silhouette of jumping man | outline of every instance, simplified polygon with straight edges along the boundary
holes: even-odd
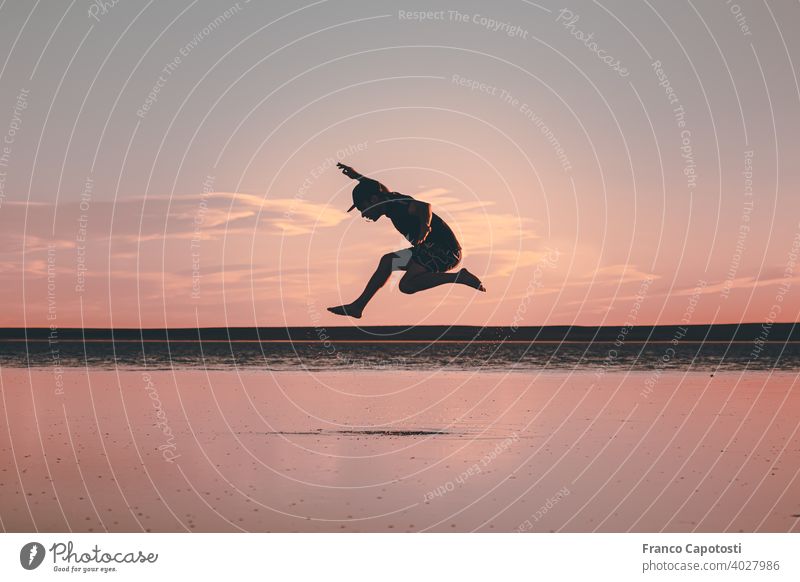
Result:
[[[340,163],[336,165],[347,177],[360,181],[353,189],[353,204],[348,211],[358,208],[362,217],[373,222],[385,215],[391,220],[395,228],[411,243],[412,247],[384,255],[380,259],[378,266],[361,295],[352,303],[327,309],[334,314],[360,318],[365,307],[395,270],[406,271],[399,284],[400,291],[409,294],[449,283],[463,284],[482,292],[486,291],[479,278],[465,268],[448,273],[460,263],[462,254],[460,244],[449,226],[437,215],[432,213],[430,204],[416,200],[409,196],[389,191],[383,184],[360,174],[350,167]]]

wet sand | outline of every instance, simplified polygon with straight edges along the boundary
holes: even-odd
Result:
[[[622,372],[425,372],[387,371],[273,372],[252,369],[155,371],[64,368],[59,378],[53,369],[3,369],[0,420],[0,524],[4,531],[607,531],[800,531],[800,394],[794,373]]]

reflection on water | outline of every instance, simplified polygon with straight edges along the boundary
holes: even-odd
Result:
[[[172,368],[228,369],[238,367],[277,370],[431,369],[464,370],[484,369],[495,370],[589,369],[642,370],[662,369],[691,370],[792,370],[800,368],[800,343],[772,343],[755,346],[750,342],[724,343],[628,343],[618,347],[612,343],[515,343],[492,342],[476,343],[452,342],[418,343],[360,343],[202,342],[86,342],[63,341],[52,345],[45,341],[30,342],[0,341],[0,365],[8,367],[39,367],[44,366],[165,369]]]
[[[348,436],[387,437],[409,437],[438,435],[463,434],[443,429],[351,429],[335,430],[317,429],[310,431],[278,431],[263,433],[267,435],[290,436]]]

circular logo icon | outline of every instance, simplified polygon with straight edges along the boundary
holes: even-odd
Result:
[[[45,557],[45,549],[43,545],[37,542],[30,542],[23,546],[20,552],[20,562],[23,568],[27,570],[32,570],[41,565]]]

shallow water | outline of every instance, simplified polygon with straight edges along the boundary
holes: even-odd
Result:
[[[650,370],[655,369],[712,371],[721,370],[800,370],[800,343],[773,343],[757,345],[751,342],[721,343],[629,343],[619,346],[612,343],[598,343],[408,342],[330,342],[326,343],[256,342],[90,342],[62,341],[51,344],[45,341],[0,341],[0,365],[6,367],[39,367],[43,366],[166,369],[175,368],[228,369],[241,367],[274,370],[455,370],[568,370],[579,369]]]
[[[106,370],[99,368],[27,369],[0,367],[0,513],[5,531],[648,531],[798,531],[800,464],[797,374],[792,372],[574,371],[507,373],[481,371],[266,371],[255,368],[236,370]]]

